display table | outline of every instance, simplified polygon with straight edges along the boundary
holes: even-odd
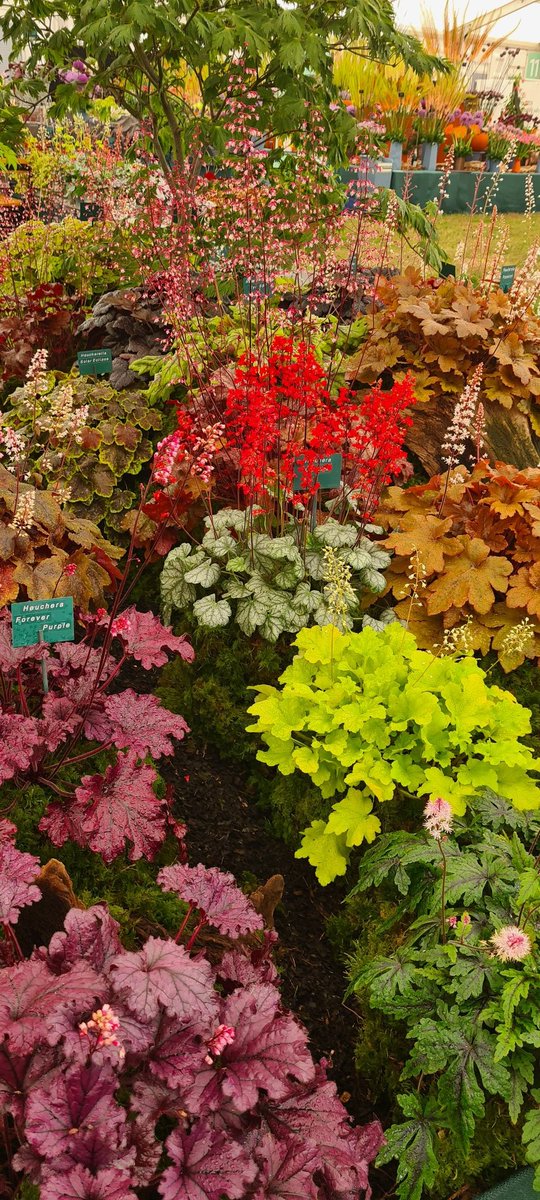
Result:
[[[500,213],[525,213],[525,181],[532,177],[537,211],[540,211],[540,174],[520,173],[503,173],[494,184],[494,173],[482,172],[455,171],[450,173],[445,190],[448,194],[441,207],[444,213],[469,213],[472,207],[477,183],[478,187],[475,204],[475,213],[482,212],[485,197],[489,189],[493,188],[493,203],[489,205],[489,211],[495,205]],[[401,197],[406,186],[407,199],[421,206],[437,198],[441,180],[441,171],[414,170],[393,172],[391,187]]]

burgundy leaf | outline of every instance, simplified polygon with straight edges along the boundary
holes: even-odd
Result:
[[[357,1200],[359,1192],[365,1192],[365,1200],[369,1200],[371,1193],[369,1185],[369,1165],[375,1158],[385,1141],[383,1130],[380,1122],[374,1121],[365,1126],[349,1130],[347,1137],[326,1148],[323,1157],[322,1172],[326,1187],[326,1193],[330,1198],[337,1194],[345,1200]]]
[[[155,666],[163,666],[167,661],[166,650],[179,654],[185,661],[192,662],[195,656],[193,648],[185,636],[174,636],[169,626],[165,627],[152,612],[138,612],[134,605],[123,612],[118,624],[118,635],[122,638],[128,653],[141,663],[145,670]]]
[[[199,1020],[193,1024],[179,1025],[177,1019],[162,1014],[158,1027],[148,1064],[151,1073],[174,1087],[188,1088],[192,1083],[196,1073],[205,1067],[206,1043],[211,1034],[212,1024],[208,1023],[205,1030]]]
[[[272,1133],[279,1139],[286,1141],[289,1137],[298,1137],[316,1142],[320,1147],[332,1146],[336,1140],[349,1136],[351,1130],[348,1114],[338,1096],[335,1083],[326,1079],[325,1071],[318,1065],[315,1069],[315,1077],[308,1086],[302,1085],[293,1085],[285,1098],[279,1101],[268,1101],[264,1106],[264,1116]]]
[[[0,818],[0,845],[7,843],[13,843],[17,834],[17,828],[14,823],[5,818]]]
[[[235,1029],[235,1040],[222,1051],[220,1081],[223,1094],[231,1099],[238,1112],[245,1112],[256,1104],[259,1098],[259,1089],[264,1089],[272,1099],[281,1099],[289,1093],[292,1078],[304,1083],[312,1080],[316,1074],[313,1061],[307,1048],[305,1031],[292,1016],[279,1010],[279,993],[271,984],[250,986],[244,989],[238,989],[224,1001],[221,1020],[227,1025]]]
[[[171,737],[181,740],[190,730],[184,718],[170,712],[161,705],[157,697],[152,695],[137,695],[131,688],[105,699],[105,709],[110,722],[112,740],[119,749],[128,748],[141,757],[149,753],[155,758],[174,753],[174,747]]]
[[[118,932],[118,923],[113,919],[105,906],[97,904],[86,910],[70,909],[64,921],[64,932],[55,933],[50,942],[48,952],[50,964],[55,970],[62,970],[81,959],[88,961],[97,971],[102,971],[107,965],[121,950],[121,944]]]
[[[152,785],[158,776],[152,767],[137,762],[135,754],[119,754],[116,762],[107,768],[104,775],[84,776],[75,793],[74,820],[79,820],[86,844],[108,863],[124,851],[127,843],[131,843],[130,858],[133,862],[142,857],[152,859],[165,838],[165,819],[162,802],[155,795]]]
[[[156,1172],[161,1158],[162,1146],[161,1142],[157,1141],[153,1129],[145,1120],[136,1119],[129,1123],[127,1128],[128,1146],[135,1150],[135,1160],[131,1172],[133,1182],[139,1186],[149,1186]]]
[[[224,1196],[232,1200],[243,1196],[247,1185],[255,1179],[256,1167],[239,1144],[222,1132],[216,1131],[203,1122],[199,1122],[189,1134],[178,1128],[167,1138],[166,1144],[168,1152],[174,1164],[163,1172],[158,1188],[163,1200],[219,1200]]]
[[[104,700],[100,697],[96,697],[91,705],[86,711],[83,729],[84,735],[88,740],[93,741],[105,742],[110,740],[112,732],[112,727],[106,712]]]
[[[39,1192],[41,1200],[137,1200],[136,1194],[131,1190],[129,1175],[113,1167],[97,1171],[95,1175],[85,1167],[78,1164],[65,1173],[48,1175]]]
[[[0,784],[11,778],[18,772],[27,771],[31,764],[33,753],[41,743],[41,738],[38,719],[31,717],[27,717],[17,714],[0,713]]]
[[[50,803],[46,812],[39,822],[38,827],[40,831],[45,833],[56,846],[62,846],[67,841],[73,841],[80,845],[86,845],[85,836],[82,825],[80,808],[77,808],[74,801],[68,806],[59,802]]]
[[[149,1126],[153,1129],[159,1118],[164,1115],[178,1119],[178,1115],[188,1117],[184,1107],[185,1102],[184,1097],[180,1089],[174,1089],[161,1082],[154,1080],[137,1079],[133,1087],[131,1105],[134,1111],[140,1115],[143,1125]]]
[[[55,653],[48,668],[49,674],[59,680],[75,677],[84,678],[86,688],[94,687],[100,666],[102,654],[101,650],[89,647],[85,641],[75,643],[59,643],[55,645]],[[112,655],[106,655],[101,672],[103,679],[116,667],[116,661]]]
[[[10,842],[0,844],[0,923],[16,924],[19,916],[20,909],[41,899],[41,893],[34,881],[39,873],[40,865],[39,860],[32,855],[19,851]]]
[[[213,989],[214,973],[207,961],[192,959],[183,947],[155,937],[150,937],[141,951],[135,952],[126,952],[116,957],[111,964],[110,972],[114,987],[137,1016],[150,1019],[156,1016],[161,1005],[171,1015],[186,1023],[200,1020],[205,1026],[217,1017],[217,999]]]
[[[289,1200],[317,1200],[318,1189],[313,1180],[313,1174],[319,1164],[319,1153],[315,1145],[296,1139],[289,1139],[285,1142],[279,1141],[268,1133],[261,1138],[256,1150],[256,1156],[260,1169],[259,1178],[253,1194],[253,1200],[265,1200],[270,1196],[283,1197]]]
[[[40,731],[42,739],[48,751],[53,753],[79,725],[80,719],[72,701],[62,696],[57,696],[49,693],[43,698],[42,711],[42,719],[40,723]]]
[[[11,1054],[7,1043],[0,1043],[0,1113],[10,1112],[18,1120],[22,1120],[25,1100],[28,1094],[53,1071],[57,1070],[55,1053],[50,1049],[40,1049],[29,1055],[20,1056]]]
[[[72,1164],[79,1163],[95,1170],[115,1163],[123,1139],[126,1116],[124,1109],[114,1101],[114,1091],[117,1086],[117,1080],[109,1064],[93,1064],[89,1066],[79,1065],[63,1074],[54,1076],[47,1085],[38,1088],[30,1094],[26,1108],[25,1134],[29,1144],[58,1170],[69,1170]]]
[[[32,959],[0,972],[0,1039],[8,1036],[10,1049],[14,1054],[28,1054],[46,1037],[48,1019],[57,1012],[58,1007],[74,1000],[79,1002],[82,1010],[91,1006],[99,991],[98,978],[88,963],[76,963],[68,973],[57,976],[51,974],[45,963],[36,959]]]
[[[157,879],[163,890],[177,893],[181,898],[195,906],[222,934],[235,937],[263,928],[263,921],[249,900],[238,887],[232,874],[223,872],[216,868],[207,868],[200,864],[195,867],[178,864],[163,868],[159,873]]]
[[[277,971],[270,957],[260,959],[255,953],[246,953],[242,950],[234,950],[225,952],[217,968],[218,975],[222,980],[245,986],[251,984],[274,983],[277,978]],[[267,931],[267,936],[271,931]]]

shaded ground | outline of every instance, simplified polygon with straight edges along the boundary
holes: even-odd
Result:
[[[188,824],[188,860],[194,865],[198,862],[232,871],[241,884],[248,878],[255,883],[263,882],[275,872],[285,877],[285,894],[275,916],[276,928],[280,938],[275,957],[281,976],[281,988],[284,1002],[308,1028],[313,1057],[332,1059],[331,1075],[352,1116],[360,1124],[376,1116],[366,1099],[365,1090],[354,1066],[354,1051],[359,1017],[354,1009],[342,1004],[346,984],[342,964],[338,961],[325,931],[326,920],[339,906],[343,893],[336,887],[320,888],[310,865],[295,859],[293,850],[270,834],[255,804],[246,799],[241,771],[195,745],[193,738],[179,746],[174,758],[160,764],[160,773],[174,788],[176,813]],[[391,1171],[373,1172],[374,1200],[393,1195]]]

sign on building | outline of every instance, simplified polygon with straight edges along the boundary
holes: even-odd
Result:
[[[525,81],[540,81],[540,51],[530,51],[527,56],[525,71]]]

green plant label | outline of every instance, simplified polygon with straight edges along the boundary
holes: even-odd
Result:
[[[509,292],[514,282],[516,270],[516,266],[505,266],[501,268],[500,283],[500,287],[502,291],[506,293]]]
[[[243,281],[243,294],[247,296],[271,296],[273,292],[273,288],[271,283],[263,279],[249,278],[245,278]]]
[[[439,273],[441,278],[456,277],[456,269],[455,265],[449,262],[443,261],[441,264],[440,271]]]
[[[316,482],[319,487],[324,490],[336,488],[340,485],[342,472],[342,454],[338,452],[327,456],[322,456],[316,461],[315,470],[317,471],[316,478]],[[302,491],[302,481],[300,471],[295,463],[293,477],[293,494]]]
[[[356,277],[358,270],[358,261],[357,254],[353,253],[351,257],[350,264],[350,272],[351,276]]]
[[[82,200],[80,202],[80,211],[79,216],[81,221],[92,220],[99,218],[102,214],[102,210],[100,205],[94,202],[90,202]]]
[[[77,357],[77,362],[81,376],[110,374],[112,367],[112,351],[108,348],[101,348],[92,350],[78,352]]]
[[[20,602],[11,604],[12,626],[12,646],[19,647],[33,645],[40,642],[40,632],[45,643],[70,641],[74,641],[74,622],[73,599],[70,595],[51,599]]]

